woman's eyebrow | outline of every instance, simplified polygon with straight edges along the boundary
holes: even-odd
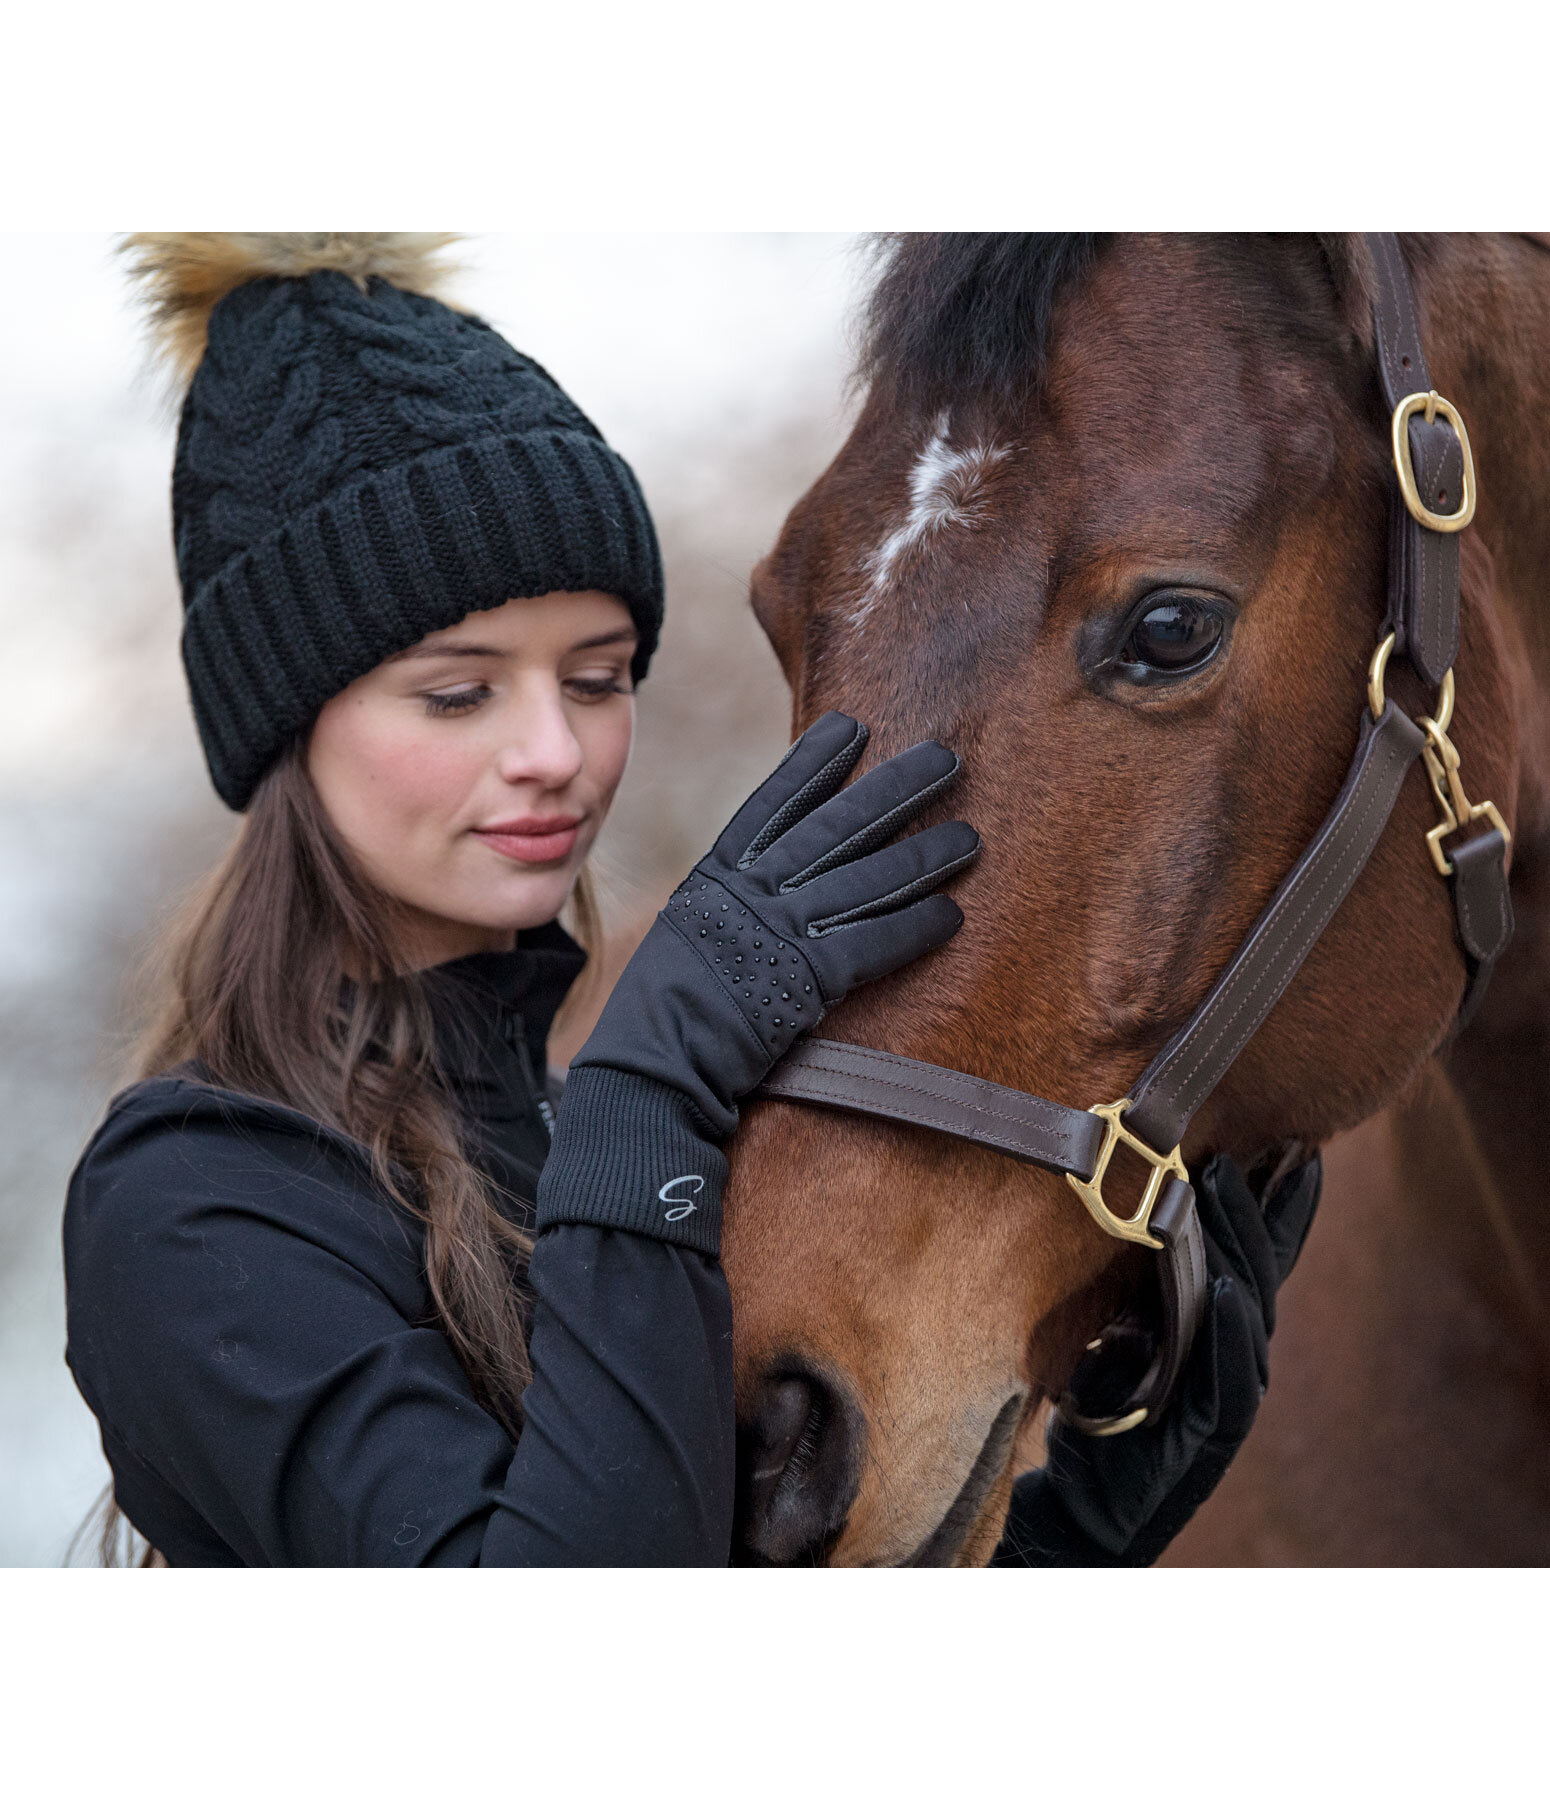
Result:
[[[606,647],[616,644],[628,643],[633,644],[639,642],[639,633],[632,627],[626,627],[583,640],[571,646],[571,651],[575,651]]]
[[[388,662],[450,656],[499,656],[507,653],[492,647],[458,642],[444,645],[416,644],[387,658]]]
[[[510,651],[486,645],[456,642],[440,645],[421,643],[399,652],[384,660],[395,661],[451,656],[477,657],[498,657],[508,655]],[[570,647],[572,651],[600,648],[616,644],[638,642],[638,633],[632,628],[627,627],[586,639]]]

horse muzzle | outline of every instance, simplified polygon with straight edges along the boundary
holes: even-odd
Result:
[[[823,1563],[841,1531],[859,1489],[867,1429],[863,1411],[843,1378],[795,1354],[774,1364],[761,1384],[754,1409],[738,1430],[738,1465],[733,1561],[746,1564],[809,1565]]]
[[[935,1530],[906,1561],[909,1567],[945,1567],[955,1565],[976,1527],[992,1493],[1007,1470],[1026,1403],[1026,1392],[1018,1392],[1008,1399],[996,1417],[962,1488]]]
[[[1027,1398],[1022,1388],[998,1402],[985,1429],[986,1408],[978,1408],[953,1439],[950,1467],[934,1469],[932,1480],[906,1482],[910,1494],[934,1493],[941,1504],[919,1522],[904,1519],[885,1494],[869,1495],[865,1521],[855,1518],[867,1464],[871,1427],[846,1378],[810,1359],[794,1355],[777,1360],[761,1383],[754,1408],[739,1428],[736,1512],[732,1561],[744,1565],[784,1566],[858,1562],[930,1567],[953,1565],[969,1539],[1009,1461]]]

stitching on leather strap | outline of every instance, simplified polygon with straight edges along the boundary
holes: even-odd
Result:
[[[1398,346],[1396,340],[1403,334],[1403,320],[1391,266],[1391,246],[1387,234],[1374,234],[1371,243],[1379,277],[1377,299],[1379,315],[1379,335],[1380,361],[1387,365],[1385,370],[1391,385],[1398,387],[1401,374],[1398,364]]]
[[[1390,738],[1382,738],[1372,755],[1382,759],[1374,771],[1374,780],[1358,812],[1346,812],[1315,851],[1295,873],[1276,905],[1279,912],[1289,906],[1301,886],[1318,874],[1318,884],[1303,903],[1292,926],[1272,943],[1269,956],[1246,992],[1239,994],[1236,979],[1232,979],[1210,1000],[1193,1027],[1195,1032],[1208,1032],[1187,1072],[1166,1067],[1142,1092],[1147,1097],[1153,1094],[1179,1108],[1196,1074],[1215,1053],[1225,1035],[1266,978],[1274,974],[1286,954],[1293,957],[1265,1010],[1243,1031],[1225,1060],[1230,1062],[1293,979],[1323,927],[1297,956],[1302,924],[1340,868],[1351,842],[1363,842],[1368,818],[1379,801],[1403,749]],[[1222,1023],[1210,1025],[1212,1013],[1237,995],[1237,1003]],[[1353,871],[1346,892],[1360,874],[1364,862]],[[1184,1053],[1190,1042],[1187,1038],[1175,1054]],[[1344,894],[1328,909],[1331,917]],[[1404,772],[1408,770],[1409,756],[1404,756]]]
[[[1411,286],[1401,250],[1394,234],[1374,233],[1369,239],[1378,268],[1379,356],[1394,392],[1394,403],[1403,396],[1409,381],[1409,392],[1431,384],[1424,358],[1418,320],[1411,298]],[[1411,354],[1413,365],[1408,378],[1399,361],[1405,349]]]
[[[1038,1124],[1038,1129],[1054,1131],[1067,1139],[1070,1129],[1059,1123],[1062,1114],[1069,1110],[1042,1098],[1013,1089],[1005,1089],[1006,1095],[1023,1105],[1052,1115],[1049,1124]],[[961,1072],[927,1064],[932,1082],[947,1082],[968,1088],[972,1094],[1001,1086]],[[845,1044],[843,1048],[846,1059],[855,1058],[878,1062],[889,1067],[908,1071],[911,1060],[867,1046]],[[800,1050],[799,1067],[820,1067],[824,1050],[810,1039]],[[929,1094],[927,1090],[908,1080],[890,1080],[884,1076],[868,1074],[860,1079],[872,1080],[916,1094]],[[1012,1121],[1019,1120],[1016,1112],[995,1113],[993,1108],[956,1099],[952,1102]],[[848,1072],[842,1066],[831,1065],[827,1072],[842,1075]]]
[[[1267,976],[1271,975],[1284,955],[1294,960],[1279,982],[1270,1003],[1272,1007],[1300,968],[1302,959],[1296,955],[1304,919],[1319,903],[1332,878],[1337,880],[1350,837],[1360,842],[1365,834],[1366,821],[1381,794],[1377,784],[1365,797],[1358,815],[1347,814],[1294,878],[1284,897],[1288,903],[1304,877],[1311,877],[1320,863],[1325,864],[1317,885],[1303,904],[1286,936],[1273,948],[1265,966],[1229,1016],[1204,1045],[1178,1086],[1186,1088]],[[1239,1035],[1226,1057],[1229,1063],[1252,1032],[1253,1026]],[[1393,762],[1393,753],[1386,744],[1382,748],[1387,761]],[[1231,990],[1231,983],[1218,998],[1225,1001]],[[1352,874],[1352,883],[1361,871],[1358,867]],[[1310,951],[1319,933],[1306,945]],[[1328,916],[1339,906],[1338,898]],[[1350,831],[1341,830],[1350,821]]]
[[[1453,883],[1456,903],[1466,943],[1471,955],[1475,954],[1468,940],[1483,944],[1486,940],[1478,928],[1478,912],[1472,903],[1472,889],[1470,883],[1460,875],[1456,875]],[[1496,949],[1486,952],[1486,958],[1492,958],[1499,953],[1508,930],[1507,884],[1503,881],[1492,884],[1496,905],[1496,934],[1493,940]]]
[[[858,1110],[874,1116],[886,1117],[927,1129],[942,1130],[941,1125],[923,1115],[918,1105],[911,1109],[868,1098],[864,1106],[857,1106],[845,1089],[826,1085],[808,1063],[789,1073],[796,1078],[789,1089],[783,1087],[777,1075],[764,1084],[762,1092],[775,1097],[801,1098],[808,1097],[835,1105],[847,1110]],[[965,1133],[947,1132],[990,1147],[1013,1150],[1025,1155],[1032,1154],[1033,1147],[1027,1139],[979,1129],[972,1137]],[[1070,1133],[1018,1120],[1010,1115],[990,1114],[986,1108],[971,1108],[1012,1125],[1025,1124],[1031,1130],[1059,1137],[1062,1143],[1069,1143]],[[894,1087],[917,1102],[930,1097],[897,1083],[887,1083],[878,1077],[861,1077],[865,1080]],[[1064,1165],[1070,1158],[1052,1149],[1048,1160]],[[805,1071],[816,1078],[804,1081],[800,1077]],[[842,1077],[844,1071],[833,1071]]]
[[[1445,548],[1441,544],[1427,547],[1433,552],[1422,556],[1423,580],[1421,586],[1423,625],[1426,629],[1426,655],[1429,666],[1435,669],[1442,658],[1443,641],[1442,622],[1445,583],[1442,578],[1442,567],[1445,557]]]
[[[1412,379],[1430,386],[1430,378],[1425,362],[1418,316],[1413,301],[1412,285],[1396,236],[1385,245],[1391,266],[1390,279],[1401,321],[1401,332],[1408,337],[1413,366],[1410,373]]]
[[[1015,1112],[999,1111],[992,1107],[955,1099],[950,1103],[1007,1125],[1024,1127],[1030,1132],[1058,1139],[1061,1144],[1070,1143],[1071,1133],[1067,1129],[1021,1118]],[[890,1081],[880,1075],[850,1076],[855,1080],[890,1088],[897,1092],[909,1095],[917,1104],[928,1103],[933,1096],[910,1084]],[[845,1080],[847,1072],[842,1069],[815,1070]],[[771,1091],[779,1091],[779,1079],[771,1082]],[[815,1065],[805,1063],[802,1068],[813,1070]],[[799,1080],[800,1069],[790,1073]]]
[[[1454,883],[1455,900],[1466,938],[1479,942],[1479,936],[1475,928],[1474,917],[1470,901],[1469,885],[1460,876],[1456,876]]]

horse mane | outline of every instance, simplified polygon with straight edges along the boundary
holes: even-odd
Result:
[[[1060,300],[1083,281],[1115,233],[889,233],[871,240],[879,274],[862,311],[857,380],[873,387],[884,383],[902,403],[932,409],[964,394],[1019,405],[1039,386],[1045,368],[1055,311]],[[1370,271],[1360,238],[1349,234],[1315,234],[1321,262],[1356,340],[1370,340]],[[1233,245],[1239,258],[1262,256],[1268,239],[1248,233]],[[1288,309],[1287,325],[1307,330],[1307,322]]]

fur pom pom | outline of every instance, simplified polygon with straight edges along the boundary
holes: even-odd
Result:
[[[452,233],[196,233],[130,233],[119,245],[146,313],[153,351],[169,368],[181,388],[189,384],[205,350],[209,320],[215,305],[228,293],[247,282],[267,277],[301,277],[318,270],[335,270],[350,276],[363,290],[370,276],[379,276],[408,291],[431,295],[453,271],[440,255],[459,235]]]

